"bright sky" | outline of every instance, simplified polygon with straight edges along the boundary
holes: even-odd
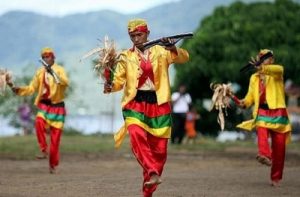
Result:
[[[0,15],[6,12],[14,10],[32,11],[34,12],[52,16],[62,16],[75,13],[82,13],[90,11],[96,11],[104,9],[108,9],[116,11],[127,14],[130,13],[137,13],[153,7],[157,5],[166,3],[171,2],[180,1],[178,0],[0,0]]]

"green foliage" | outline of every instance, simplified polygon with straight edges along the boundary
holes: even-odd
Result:
[[[34,106],[34,96],[30,96],[22,98],[21,98],[17,96],[8,88],[5,93],[4,96],[0,96],[0,114],[5,117],[9,117],[10,119],[10,124],[16,128],[20,128],[21,127],[21,123],[19,117],[18,111],[18,107],[22,105],[24,102],[28,103],[32,111],[31,116],[32,123],[34,120],[34,116],[36,112],[36,108]],[[32,78],[26,75],[25,75],[23,76],[15,79],[14,82],[16,84],[29,84]],[[30,129],[30,133],[32,133],[33,125],[32,125]],[[24,71],[26,70],[25,68]]]
[[[0,138],[0,157],[2,158],[21,159],[25,159],[34,158],[35,153],[38,153],[38,146],[36,141],[36,137],[32,135],[30,135],[26,136],[4,137]]]
[[[63,133],[64,131],[64,135],[69,136],[73,136],[82,135],[82,132],[76,129],[72,128],[64,128]]]
[[[151,31],[149,39],[153,39],[161,37],[195,30],[204,16],[210,15],[215,7],[221,5],[228,5],[237,0],[215,0],[211,1],[195,0],[183,0],[165,4],[134,14],[122,14],[106,10],[102,10],[91,12],[74,14],[61,17],[51,17],[29,12],[16,11],[5,13],[0,16],[0,35],[2,39],[0,47],[0,65],[15,71],[29,63],[35,64],[42,47],[51,45],[54,49],[57,56],[57,60],[65,61],[66,69],[72,72],[72,76],[77,86],[71,99],[65,100],[69,103],[68,110],[68,114],[74,114],[78,113],[78,108],[83,108],[90,114],[97,114],[107,110],[107,95],[100,94],[99,83],[93,76],[93,72],[88,67],[88,61],[79,63],[78,60],[91,49],[95,48],[98,43],[97,39],[102,39],[106,34],[115,41],[118,49],[128,48],[132,45],[128,37],[127,28],[127,23],[129,19],[136,17],[146,18]],[[246,2],[256,0],[242,0]],[[19,30],[22,26],[22,31]]]
[[[62,135],[60,149],[61,154],[76,154],[80,155],[93,154],[103,153],[104,152],[108,153],[114,151],[114,145],[113,136],[109,135],[93,136],[86,136],[78,135],[70,136],[63,133]],[[26,160],[35,159],[35,155],[39,153],[38,143],[35,135],[28,135],[28,136],[0,137],[0,158],[22,159]],[[48,140],[48,145],[50,142],[50,137],[48,134],[47,138]]]
[[[201,24],[195,32],[194,38],[184,42],[182,47],[187,49],[190,54],[190,61],[185,65],[175,65],[176,71],[175,87],[184,82],[187,86],[189,91],[194,99],[202,101],[205,98],[211,98],[212,92],[209,87],[210,82],[226,83],[229,82],[236,82],[241,86],[241,90],[236,94],[242,98],[248,89],[249,77],[251,73],[240,73],[239,69],[249,61],[251,56],[256,56],[259,50],[265,48],[273,49],[277,63],[285,66],[285,78],[291,78],[296,84],[300,84],[300,78],[297,76],[300,71],[300,58],[299,54],[300,46],[300,20],[298,20],[300,13],[300,5],[289,0],[278,0],[274,2],[267,2],[246,4],[241,2],[237,2],[227,7],[218,7],[211,16],[204,18]],[[216,114],[204,112],[205,114],[205,124],[202,129],[208,131],[215,131],[219,129],[215,118],[211,118]],[[230,121],[232,126],[240,120],[239,114],[232,116]]]

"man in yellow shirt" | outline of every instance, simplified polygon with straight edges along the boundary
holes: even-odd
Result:
[[[115,136],[116,146],[119,147],[128,130],[133,153],[141,166],[142,166],[144,179],[143,184],[143,193],[144,197],[150,197],[157,187],[162,181],[160,177],[167,157],[167,146],[171,133],[171,106],[170,104],[171,96],[168,69],[170,64],[175,63],[185,63],[189,58],[187,51],[176,47],[172,41],[164,38],[162,41],[168,43],[169,47],[164,47],[156,45],[148,49],[144,50],[143,43],[147,42],[150,31],[145,20],[141,19],[134,19],[129,21],[128,26],[128,30],[129,36],[133,44],[133,47],[121,53],[120,58],[113,73],[112,80],[112,84],[108,83],[104,84],[104,93],[119,91],[124,89],[124,94],[122,100],[122,107],[125,124],[119,132]]]
[[[29,85],[20,87],[15,87],[11,84],[9,84],[15,93],[20,96],[28,96],[37,93],[35,100],[35,104],[37,107],[38,111],[36,116],[35,125],[37,139],[40,147],[40,150],[42,154],[37,156],[37,159],[45,159],[49,156],[49,167],[50,173],[56,173],[56,167],[59,163],[59,151],[60,139],[64,124],[65,117],[66,113],[64,102],[65,92],[67,87],[69,83],[68,78],[63,67],[55,63],[55,58],[54,51],[50,48],[47,47],[42,49],[41,53],[41,57],[46,64],[55,72],[59,79],[59,83],[55,80],[50,70],[43,66],[38,69]],[[51,129],[50,130],[50,135],[51,139],[50,148],[48,149],[47,141],[46,138],[47,128]]]
[[[251,131],[255,127],[257,131],[258,145],[258,151],[257,160],[264,165],[271,166],[271,180],[273,186],[278,186],[280,181],[282,178],[285,156],[285,144],[291,133],[291,127],[286,108],[283,76],[284,66],[274,64],[274,56],[272,50],[264,49],[258,53],[258,61],[252,63],[258,71],[251,75],[248,91],[244,99],[240,100],[233,95],[232,96],[233,100],[242,108],[247,108],[254,105],[253,112],[253,119],[242,123],[236,126],[240,128]],[[270,135],[272,142],[271,149],[268,140]]]

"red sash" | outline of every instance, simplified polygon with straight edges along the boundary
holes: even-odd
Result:
[[[266,87],[264,83],[263,84],[262,80],[259,80],[259,90],[260,96],[259,103],[262,104],[266,103]]]
[[[152,69],[152,65],[149,58],[149,54],[146,60],[145,58],[144,58],[139,55],[141,61],[140,63],[140,67],[142,71],[142,73],[139,79],[138,88],[140,88],[145,82],[148,78],[153,82],[154,82],[154,74]]]

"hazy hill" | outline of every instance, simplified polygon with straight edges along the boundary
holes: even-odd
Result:
[[[89,50],[96,47],[99,42],[97,39],[101,39],[106,35],[115,40],[119,49],[131,47],[127,33],[127,22],[129,18],[140,17],[147,19],[151,31],[150,38],[156,38],[161,36],[183,32],[193,31],[199,24],[203,17],[210,14],[216,6],[227,5],[235,0],[212,0],[208,1],[200,0],[182,0],[175,3],[170,3],[159,6],[137,14],[125,15],[107,10],[103,10],[82,14],[75,14],[62,17],[53,17],[45,16],[33,13],[16,11],[6,13],[0,17],[0,66],[14,70],[16,72],[23,67],[30,65],[38,66],[37,60],[39,57],[40,49],[45,46],[50,46],[55,49],[57,56],[57,61],[63,63],[70,74],[70,78],[74,82],[75,94],[67,100],[73,106],[69,108],[70,113],[77,113],[79,108],[83,112],[91,114],[99,113],[99,111],[110,111],[113,107],[113,103],[118,102],[118,98],[103,96],[101,86],[98,80],[95,79],[91,68],[91,60],[87,60],[80,64],[78,59]]]
[[[48,45],[54,47],[58,55],[59,59],[68,64],[70,58],[74,58],[73,54],[77,53],[81,54],[96,46],[98,38],[102,38],[106,34],[115,40],[120,47],[128,47],[129,43],[126,26],[128,19],[135,17],[142,17],[148,20],[151,31],[151,37],[155,38],[160,36],[182,32],[193,31],[198,25],[203,16],[210,14],[215,7],[221,5],[227,5],[235,0],[213,0],[209,1],[199,0],[182,0],[177,2],[165,4],[134,15],[125,15],[107,10],[101,10],[97,12],[92,12],[84,14],[75,14],[62,17],[50,17],[28,12],[13,11],[0,16],[0,37],[1,41],[0,50],[0,65],[10,66],[23,66],[29,63],[35,63],[41,47]]]

